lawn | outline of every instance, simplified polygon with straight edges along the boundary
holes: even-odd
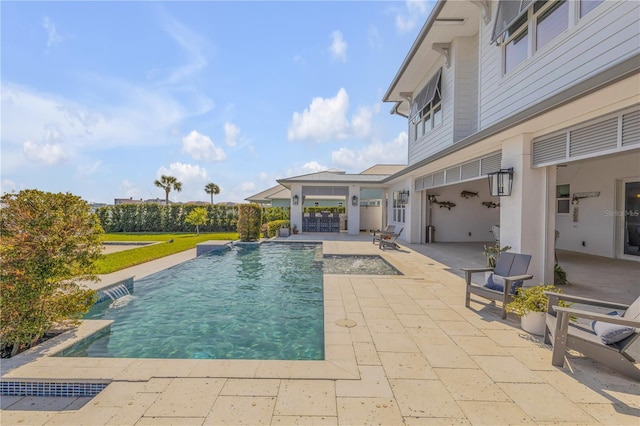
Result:
[[[160,241],[162,243],[144,246],[133,249],[109,254],[96,262],[97,274],[106,274],[173,254],[193,248],[199,243],[210,240],[238,240],[238,234],[234,232],[229,233],[201,233],[200,235],[185,233],[174,234],[158,233],[115,233],[105,234],[104,239],[105,242],[123,241],[124,242],[140,242],[145,241],[156,242]]]

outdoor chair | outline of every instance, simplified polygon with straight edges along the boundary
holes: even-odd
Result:
[[[549,299],[546,320],[545,343],[553,345],[552,365],[563,368],[565,359],[565,353],[567,349],[572,349],[624,375],[640,381],[640,369],[634,358],[628,351],[632,345],[640,336],[640,296],[632,304],[628,305],[551,292],[545,292]],[[559,307],[559,300],[575,304],[588,305],[599,310],[584,310],[574,307]],[[625,311],[621,315],[616,311]],[[606,312],[610,310],[615,312]]]
[[[373,237],[372,243],[375,244],[379,244],[382,237],[386,235],[392,234],[395,229],[395,225],[388,225],[386,229],[383,231],[374,231],[372,235]]]
[[[389,248],[397,249],[400,247],[396,242],[398,238],[402,232],[404,228],[401,228],[399,232],[398,233],[384,234],[380,240],[379,247],[382,250]]]
[[[502,318],[505,319],[507,315],[506,306],[514,298],[517,288],[522,286],[524,280],[530,280],[534,275],[526,274],[531,259],[530,255],[505,252],[498,257],[495,268],[486,267],[484,268],[462,268],[465,274],[466,286],[465,306],[470,307],[471,293],[493,301],[498,301],[502,302]],[[471,282],[473,273],[484,273],[490,272],[483,286]]]

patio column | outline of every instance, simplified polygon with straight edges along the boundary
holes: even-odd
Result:
[[[290,214],[290,223],[292,230],[295,224],[300,233],[302,233],[303,204],[302,189],[301,184],[291,184]],[[298,204],[294,205],[293,201],[296,194],[298,197]]]
[[[348,235],[358,235],[360,231],[360,185],[349,185],[349,193],[346,201],[347,207],[347,231]],[[355,207],[352,201],[354,196],[357,197],[357,202]]]
[[[502,168],[514,168],[512,195],[500,197],[500,246],[512,246],[512,251],[532,255],[529,273],[534,275],[531,285],[536,285],[540,283],[552,284],[554,260],[553,253],[553,243],[555,228],[555,215],[550,213],[553,209],[553,195],[550,185],[555,189],[555,170],[550,172],[545,168],[531,168],[531,136],[526,133],[503,142],[502,151]]]

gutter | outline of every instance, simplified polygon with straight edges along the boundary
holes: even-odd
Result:
[[[439,159],[470,146],[487,138],[508,130],[529,120],[549,112],[557,108],[578,100],[597,91],[640,73],[640,52],[598,74],[571,87],[507,118],[461,140],[450,146],[382,180],[381,183],[387,183]]]

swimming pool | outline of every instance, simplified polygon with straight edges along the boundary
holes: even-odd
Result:
[[[316,251],[321,247],[315,244],[287,244],[267,243],[260,246],[236,246],[233,250],[218,254],[205,255],[136,281],[134,294],[118,300],[111,308],[108,303],[97,304],[85,318],[90,319],[114,319],[110,333],[78,348],[64,356],[155,358],[253,359],[317,360],[324,359],[322,263],[317,261]]]

